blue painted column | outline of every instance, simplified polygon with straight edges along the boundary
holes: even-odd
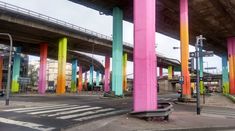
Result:
[[[72,74],[71,87],[71,92],[76,92],[77,78],[77,65],[78,61],[75,59],[73,60],[72,61]]]
[[[20,75],[20,67],[21,57],[19,53],[21,52],[21,48],[19,47],[16,48],[16,53],[14,55],[13,71],[12,74],[12,85],[11,92],[15,93],[18,92],[19,92],[19,86],[18,79]]]
[[[123,43],[123,26],[122,22],[123,18],[123,13],[121,9],[117,7],[114,7],[113,10],[113,36],[112,53],[112,91],[114,91],[115,95],[118,96],[122,96],[123,94],[122,79],[123,81],[122,71],[123,73],[122,67]]]
[[[200,69],[199,67],[200,71],[200,75],[199,73],[200,79],[200,94],[203,94],[205,92],[203,80],[203,57],[200,57],[199,59]],[[202,47],[200,47],[199,50],[200,54],[204,53],[203,52]]]
[[[227,54],[223,54],[222,57],[222,81],[223,85],[222,83],[223,89],[223,94],[228,94],[229,92],[229,85],[228,70],[228,58]]]
[[[93,76],[94,66],[92,65],[90,65],[90,76],[89,83],[93,88]]]
[[[97,71],[96,74],[96,86],[99,86],[99,71]]]

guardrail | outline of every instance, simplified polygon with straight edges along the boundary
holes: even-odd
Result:
[[[105,35],[102,34],[91,30],[87,29],[84,28],[67,22],[51,17],[34,11],[30,10],[14,5],[4,2],[0,1],[0,8],[7,10],[13,11],[18,13],[30,16],[39,19],[47,21],[64,26],[68,28],[69,28],[92,35],[99,38],[108,40],[112,41],[113,40],[112,37]],[[122,43],[126,46],[132,47],[134,46],[129,43],[126,42]]]

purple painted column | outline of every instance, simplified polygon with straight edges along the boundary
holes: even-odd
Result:
[[[156,67],[157,67],[156,63],[155,42],[155,14],[156,10],[155,9],[156,5],[155,0],[134,0],[134,112],[145,111],[156,111],[157,109],[157,92],[156,88],[157,78]]]
[[[48,44],[46,43],[41,43],[40,48],[40,66],[39,71],[40,69],[39,74],[39,87],[38,91],[40,94],[44,94],[46,89],[46,76],[47,60],[47,56]]]
[[[105,92],[109,92],[110,90],[109,82],[110,76],[110,57],[109,56],[105,56],[105,77],[104,86],[104,90]]]

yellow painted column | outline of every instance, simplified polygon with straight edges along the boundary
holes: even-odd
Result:
[[[127,91],[127,72],[126,74],[127,66],[127,53],[124,53],[123,56],[123,90],[124,92]]]
[[[67,38],[63,38],[59,39],[59,44],[58,59],[58,71],[57,84],[56,93],[59,94],[63,94],[65,93],[66,79],[66,66],[67,50]]]

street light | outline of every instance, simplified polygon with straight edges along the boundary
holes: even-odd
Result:
[[[8,33],[0,33],[0,35],[6,36],[9,37],[10,43],[9,57],[8,70],[7,86],[6,89],[6,98],[5,105],[9,106],[7,105],[9,105],[9,101],[10,87],[11,72],[11,67],[12,59],[11,61],[12,55],[12,47],[13,43],[12,36]]]

